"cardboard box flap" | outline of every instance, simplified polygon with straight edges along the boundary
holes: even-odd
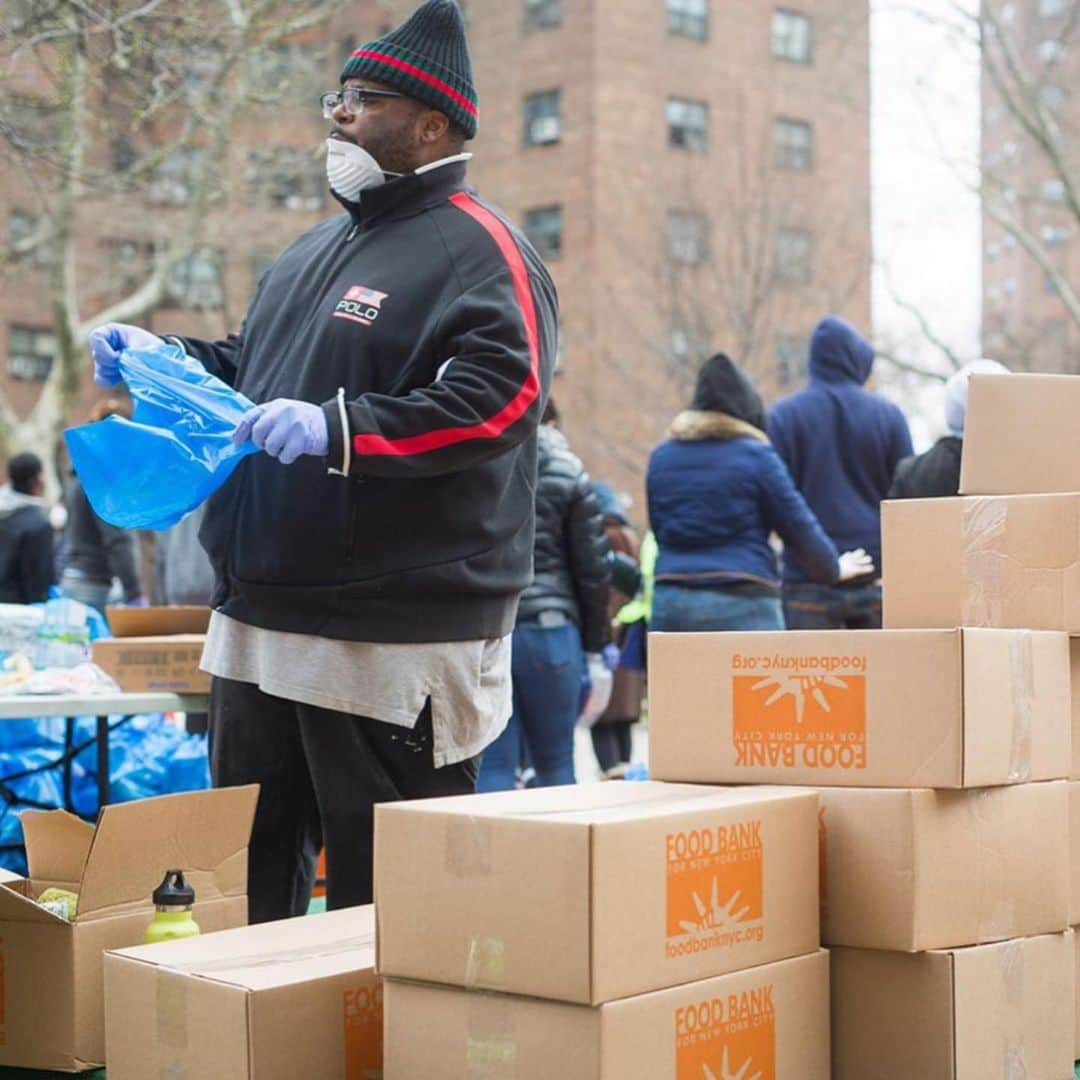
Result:
[[[197,902],[246,894],[247,851],[259,789],[256,785],[173,795],[105,807],[101,813],[82,879],[79,908],[80,917],[107,910],[147,906],[168,868],[182,868],[196,892]]]
[[[116,638],[135,637],[150,637],[166,635],[201,635],[207,633],[210,619],[210,608],[202,606],[160,606],[141,608],[110,606],[105,610],[111,632]]]
[[[77,883],[82,880],[94,836],[93,826],[74,815],[62,810],[48,811],[26,811],[20,815],[24,835],[30,879],[43,881]]]

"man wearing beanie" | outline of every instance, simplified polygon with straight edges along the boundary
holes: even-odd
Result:
[[[464,143],[477,132],[478,108],[462,15],[455,0],[426,0],[403,25],[355,51],[342,70],[341,87],[320,99],[330,127],[326,173],[344,212],[301,235],[262,278],[240,334],[218,342],[176,339],[213,373],[258,403],[237,429],[236,441],[250,439],[266,453],[249,456],[208,506],[201,539],[215,566],[216,586],[203,666],[214,676],[211,703],[211,764],[215,784],[262,784],[249,858],[250,919],[257,923],[306,911],[319,847],[326,848],[329,907],[338,908],[371,902],[373,806],[379,802],[473,792],[480,751],[501,732],[511,711],[510,642],[519,595],[531,579],[538,422],[547,396],[556,348],[558,312],[554,286],[537,253],[506,219],[467,188]],[[139,328],[109,325],[95,330],[90,340],[99,382],[116,382],[118,351],[159,342]]]

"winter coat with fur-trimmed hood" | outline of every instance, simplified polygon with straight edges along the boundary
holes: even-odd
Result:
[[[667,439],[653,452],[648,466],[647,489],[650,522],[660,546],[656,580],[710,586],[749,582],[778,590],[781,579],[776,555],[769,543],[770,533],[775,532],[818,582],[834,583],[838,575],[838,552],[795,487],[787,469],[760,428],[725,412],[691,409],[676,416]]]

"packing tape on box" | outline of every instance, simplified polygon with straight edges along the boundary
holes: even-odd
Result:
[[[995,818],[1001,815],[999,794],[1003,789],[990,788],[950,794],[941,796],[963,798],[969,814],[978,852],[977,908],[978,912],[976,930],[978,943],[1003,941],[1016,937],[1016,903],[1000,885],[1001,878],[1011,875],[1011,869],[997,839],[1002,831]],[[996,899],[989,906],[986,897],[988,893]]]
[[[515,1002],[497,994],[477,993],[469,999],[466,1044],[466,1065],[465,1076],[470,1080],[513,1080],[517,1075],[517,1042],[513,1012]]]
[[[505,942],[501,939],[486,937],[470,936],[463,984],[466,989],[500,991],[505,985]]]
[[[1032,769],[1032,742],[1035,690],[1033,638],[1029,631],[1021,631],[1010,640],[1010,657],[1012,700],[1012,722],[1010,756],[1008,779],[1012,783],[1030,781]]]
[[[1002,983],[1009,1017],[1022,1017],[1025,970],[1024,941],[1015,939],[999,947]],[[1015,1038],[1006,1038],[1004,1067],[1002,1073],[1005,1080],[1029,1080],[1023,1041],[1023,1026],[1020,1020],[1020,1030],[1015,1033]]]
[[[491,818],[466,815],[449,815],[446,824],[446,839],[444,847],[444,863],[446,872],[454,877],[462,879],[490,876],[492,868],[493,822]]]
[[[963,514],[962,558],[963,598],[963,625],[974,627],[997,627],[1003,625],[1004,587],[1006,572],[1006,560],[1000,549],[999,540],[1004,534],[1007,522],[1007,502],[1001,498],[986,497],[965,499]]]

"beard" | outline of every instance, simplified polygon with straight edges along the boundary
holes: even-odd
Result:
[[[413,132],[413,120],[410,118],[377,131],[366,133],[362,145],[372,156],[385,173],[407,174],[417,168],[416,149]]]

